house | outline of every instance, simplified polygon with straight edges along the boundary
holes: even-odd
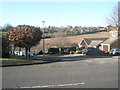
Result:
[[[111,37],[102,43],[101,44],[101,50],[105,51],[107,53],[108,52],[113,48],[120,48],[120,31],[117,27],[117,29],[113,29],[113,30],[109,32],[111,36],[109,36]]]
[[[83,38],[79,44],[78,43],[80,49],[81,46],[82,47],[91,47],[98,48],[106,52],[107,53],[108,52],[113,48],[120,48],[120,27],[114,27],[114,29],[109,32],[110,34],[110,38]]]
[[[108,52],[113,48],[120,48],[120,37],[118,38],[110,38],[105,41],[106,42],[101,43],[101,50],[106,51],[104,52]]]
[[[79,44],[78,44],[80,49],[80,47],[90,47],[99,48],[100,44],[106,40],[107,39],[109,38],[83,38]]]
[[[98,28],[102,31],[106,31],[108,29],[105,27],[100,27]]]

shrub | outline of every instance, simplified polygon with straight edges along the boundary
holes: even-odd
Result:
[[[82,54],[82,50],[78,50],[74,53],[77,54]]]
[[[49,48],[48,49],[48,53],[53,54],[58,54],[59,52],[59,48],[57,47],[52,47],[54,48],[51,47]]]
[[[86,47],[81,47],[76,50],[79,50],[86,49],[84,48]]]
[[[71,50],[67,49],[65,50],[66,54],[69,54],[71,52],[69,51]]]
[[[2,58],[6,58],[9,57],[9,48],[10,50],[9,45],[10,43],[8,39],[4,36],[3,36],[1,37],[0,38],[0,42],[2,42],[2,44],[0,44],[0,46],[2,49]]]
[[[8,58],[9,56],[9,50],[2,50],[2,58]]]
[[[76,51],[76,47],[61,47],[61,52],[59,47],[49,47],[48,49],[48,53],[53,54],[58,54],[60,52],[62,54],[69,54],[71,50],[72,51]]]
[[[41,51],[36,54],[39,55],[43,54],[43,51]]]

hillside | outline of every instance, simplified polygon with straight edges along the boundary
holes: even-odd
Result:
[[[82,39],[83,38],[109,38],[110,37],[109,32],[100,32],[92,34],[87,34],[75,36],[64,37],[54,38],[45,39],[45,46],[46,50],[48,47],[56,45],[57,42],[59,44],[64,43],[73,44],[74,43],[78,44]],[[36,50],[40,50],[41,49],[42,50],[43,43],[41,39],[40,44],[40,46],[37,46],[33,48],[33,50],[36,49]],[[65,42],[62,42],[63,41]]]
[[[75,36],[63,37],[62,36],[61,39],[65,39],[66,38],[67,39],[72,43],[79,43],[80,42],[82,38],[109,38],[110,37],[109,32],[100,32],[92,34],[87,34]],[[51,43],[51,44],[55,41],[59,39],[60,39],[60,38],[51,38],[49,39],[45,39],[45,43]],[[41,42],[42,42],[42,41],[41,40]]]

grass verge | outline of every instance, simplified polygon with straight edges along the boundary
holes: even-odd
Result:
[[[6,60],[10,60],[21,61],[22,59],[22,61],[26,59],[13,58],[0,58],[0,60],[5,61]]]
[[[9,32],[1,32],[0,30],[0,34],[7,34]]]
[[[19,58],[0,58],[0,61],[30,61],[28,60],[33,61],[37,60],[40,61],[57,61],[57,59],[55,58],[51,58],[47,57],[43,58],[36,58],[32,57],[27,60],[22,58],[23,59]]]

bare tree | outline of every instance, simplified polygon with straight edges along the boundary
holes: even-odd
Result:
[[[120,29],[120,0],[118,3],[118,25]]]
[[[59,47],[59,48],[62,47],[69,46],[70,44],[70,43],[69,39],[68,39],[63,31],[59,31],[55,36],[56,39],[54,40],[53,45]]]
[[[116,6],[114,6],[112,13],[109,17],[106,17],[106,20],[108,24],[114,26],[118,26],[118,20],[120,20],[120,15],[119,17],[120,13],[119,15],[120,7],[119,9],[119,4],[118,2]]]
[[[8,23],[4,25],[2,29],[2,31],[9,31],[14,27],[10,24]]]

